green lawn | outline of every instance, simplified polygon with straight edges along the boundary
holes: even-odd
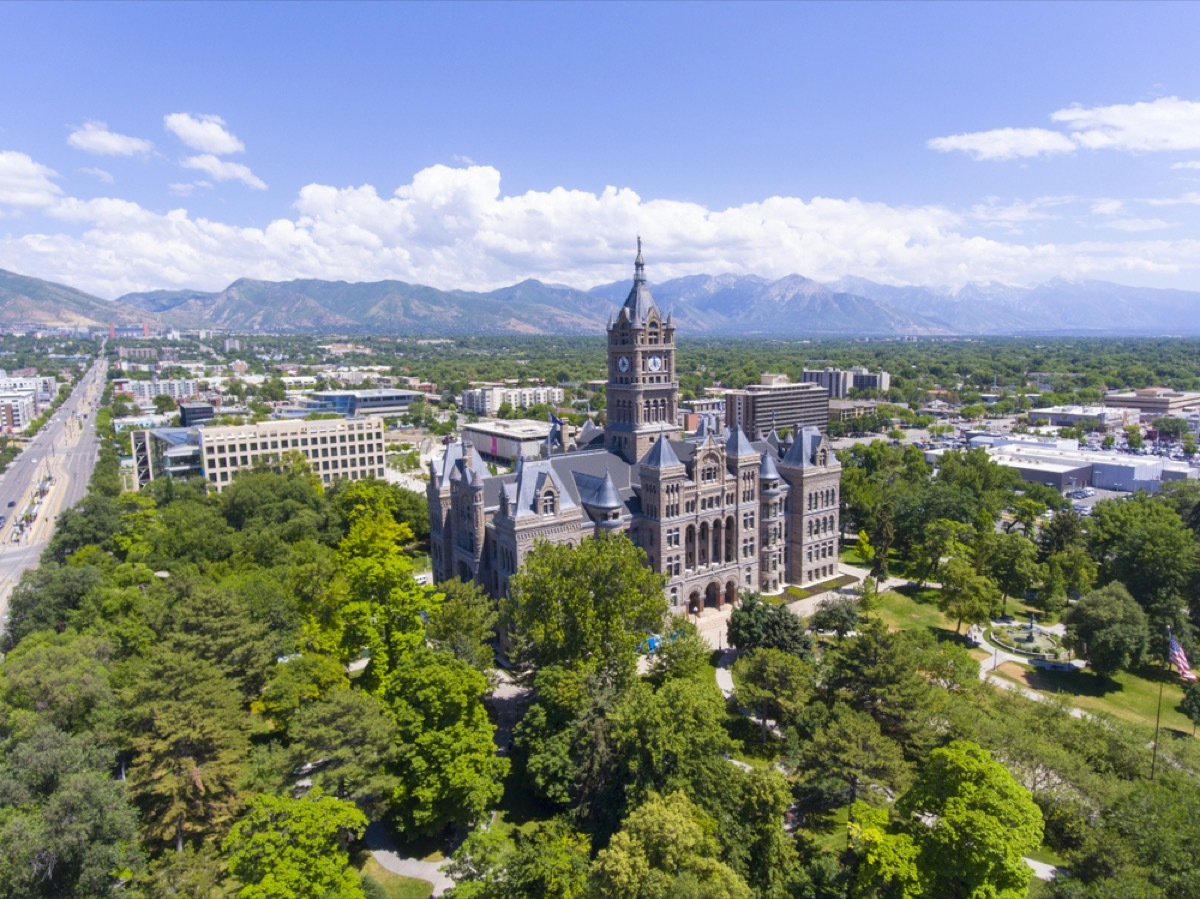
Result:
[[[852,544],[847,548],[842,549],[839,556],[841,562],[848,565],[866,569],[870,568],[870,562],[862,558]]]
[[[871,563],[864,560],[857,552],[852,542],[839,552],[839,560],[847,565],[867,569],[871,568]],[[890,576],[904,577],[908,575],[908,563],[901,558],[897,551],[891,550],[888,556],[888,572]]]
[[[836,856],[845,850],[847,846],[847,827],[849,808],[847,806],[838,809],[828,818],[824,822],[824,826],[819,829],[803,829],[813,840],[815,845],[820,852]]]
[[[1155,724],[1160,684],[1163,688],[1162,726],[1185,736],[1192,735],[1193,723],[1176,708],[1182,700],[1183,690],[1176,676],[1157,669],[1145,668],[1136,672],[1123,672],[1110,679],[1100,677],[1086,670],[1078,673],[1043,671],[1030,666],[1009,663],[1002,665],[999,673],[1008,679],[1042,692],[1060,695],[1071,704],[1087,711],[1102,712],[1152,730]]]
[[[851,575],[842,575],[805,588],[789,586],[780,595],[764,597],[766,601],[778,604],[787,604],[796,600],[805,599],[821,593],[831,591],[843,586],[857,582],[858,578]]]
[[[906,630],[925,628],[933,632],[943,631],[947,634],[954,634],[954,624],[937,608],[936,601],[940,591],[936,589],[926,589],[918,590],[914,587],[903,587],[898,591],[890,590],[877,595],[875,610],[889,628],[895,630]]]
[[[381,886],[389,899],[428,899],[432,894],[432,885],[427,881],[401,876],[388,871],[378,864],[368,851],[356,855],[352,862],[361,874],[369,877]]]

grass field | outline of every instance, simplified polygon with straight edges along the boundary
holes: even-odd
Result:
[[[876,611],[888,627],[894,630],[904,630],[924,628],[936,634],[941,630],[953,635],[955,625],[937,608],[936,601],[940,591],[930,588],[918,590],[914,587],[904,587],[899,590],[890,590],[879,594],[876,600]]]
[[[796,600],[805,599],[821,593],[831,591],[843,586],[857,582],[858,578],[851,575],[842,575],[805,588],[801,588],[793,586],[789,586],[780,594],[776,596],[764,597],[767,601],[779,604],[787,604]]]
[[[1193,723],[1177,708],[1184,693],[1175,676],[1155,669],[1143,669],[1137,673],[1123,672],[1110,679],[1100,677],[1088,671],[1075,673],[1045,671],[1011,662],[1000,666],[999,673],[1007,679],[1036,690],[1061,696],[1070,703],[1086,711],[1102,712],[1152,730],[1155,724],[1160,684],[1163,688],[1162,727],[1186,736],[1193,733]]]
[[[426,899],[432,895],[432,885],[425,881],[398,875],[383,869],[368,852],[363,852],[355,856],[353,861],[360,874],[369,877],[381,886],[389,899]]]

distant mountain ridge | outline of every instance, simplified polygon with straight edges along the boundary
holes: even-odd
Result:
[[[1030,287],[975,282],[954,290],[926,287],[897,287],[851,277],[824,284],[795,274],[772,281],[753,275],[692,275],[650,285],[662,312],[672,314],[681,334],[799,337],[843,336],[1077,334],[1081,335],[1200,334],[1200,292],[1129,287],[1106,282],[1057,280]],[[65,286],[0,270],[0,325],[25,324],[91,326],[147,322],[163,326],[273,332],[336,331],[436,335],[503,334],[598,334],[628,294],[628,280],[586,290],[532,280],[486,292],[446,290],[399,281],[355,282],[303,279],[284,282],[238,279],[222,291],[162,290],[128,294],[109,302]]]
[[[137,308],[100,299],[70,287],[0,269],[0,325],[18,325],[93,327],[111,324],[131,324],[141,321],[145,316]]]

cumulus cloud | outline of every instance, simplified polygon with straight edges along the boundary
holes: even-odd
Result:
[[[1065,125],[1072,132],[1071,136],[1080,146],[1091,149],[1112,149],[1132,152],[1175,151],[1200,149],[1200,102],[1182,100],[1176,97],[1166,97],[1154,101],[1089,108],[1074,106],[1053,113],[1050,119]]]
[[[202,153],[221,155],[241,152],[245,149],[244,144],[227,129],[224,120],[215,115],[194,115],[187,113],[172,113],[164,117],[164,126],[187,146]]]
[[[1001,128],[982,132],[966,133],[930,139],[927,144],[929,148],[943,152],[962,151],[978,160],[993,160],[998,161],[1074,152],[1077,146],[1071,139],[1060,132],[1038,128]]]
[[[14,151],[0,151],[0,206],[41,207],[51,205],[63,192],[51,179],[58,175],[55,171],[35,161],[26,154]]]
[[[218,181],[227,181],[232,180],[239,181],[252,188],[264,191],[268,186],[245,165],[224,160],[210,154],[203,154],[184,158],[180,163],[183,167],[201,171]]]
[[[114,182],[114,177],[108,171],[95,167],[85,167],[78,170],[82,173],[90,175],[105,183],[110,184]]]
[[[142,289],[178,287],[219,290],[240,277],[280,280],[309,277],[361,281],[394,278],[446,288],[488,289],[530,278],[585,287],[629,277],[635,234],[643,234],[651,277],[657,281],[689,274],[755,274],[772,278],[798,273],[826,282],[851,274],[887,283],[960,285],[970,280],[1030,283],[1056,277],[1124,280],[1200,274],[1200,241],[1129,238],[1110,230],[1111,239],[1068,243],[992,239],[979,233],[983,219],[1022,221],[1050,214],[1067,198],[1047,198],[1025,205],[992,201],[986,210],[957,211],[938,206],[891,206],[854,199],[775,197],[722,209],[666,199],[645,200],[632,190],[611,186],[598,193],[561,187],[505,195],[496,168],[432,166],[389,195],[370,185],[344,187],[310,183],[298,192],[292,214],[260,227],[239,227],[174,209],[162,214],[121,199],[68,200],[52,192],[40,213],[53,225],[34,233],[0,236],[0,267],[65,282],[107,297]]]
[[[109,156],[126,156],[143,155],[149,153],[155,148],[151,141],[110,131],[104,122],[90,121],[70,133],[67,140],[68,144],[76,149],[93,154]]]
[[[1130,152],[1184,151],[1200,149],[1200,103],[1167,96],[1153,101],[1092,107],[1073,106],[1053,112],[1049,119],[1064,126],[1065,131],[1036,128],[1005,128],[933,138],[926,143],[929,148],[943,152],[962,151],[979,160],[999,161],[1048,155],[1073,153],[1080,149],[1111,150]],[[1172,168],[1197,168],[1196,163],[1180,163]]]

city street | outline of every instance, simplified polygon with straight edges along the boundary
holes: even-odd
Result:
[[[95,411],[104,387],[105,363],[102,357],[86,372],[69,397],[0,478],[0,513],[8,518],[0,529],[0,621],[6,620],[8,601],[13,589],[25,571],[35,566],[53,531],[57,516],[84,497],[96,461],[98,442],[94,432]],[[35,520],[18,536],[17,524],[34,504],[39,485],[48,477],[52,479]]]

